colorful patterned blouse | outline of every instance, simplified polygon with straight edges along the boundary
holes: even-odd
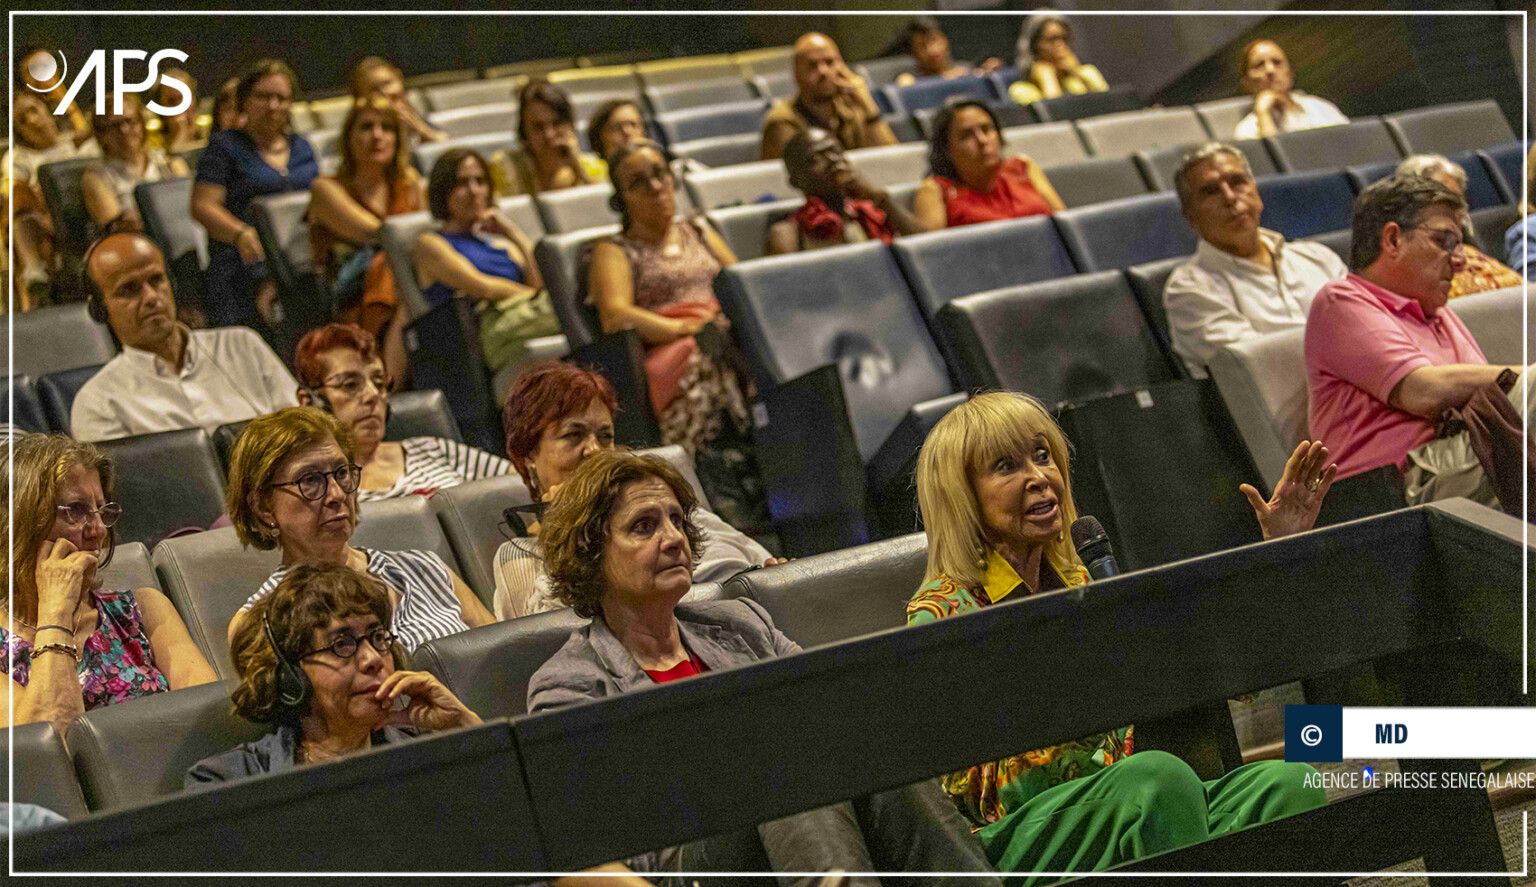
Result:
[[[1448,298],[1452,299],[1467,295],[1521,285],[1523,281],[1521,275],[1498,261],[1482,253],[1470,244],[1463,244],[1463,252],[1466,262],[1463,270],[1454,276]]]
[[[999,820],[1037,794],[1068,781],[1092,774],[1133,752],[1133,727],[1126,727],[1114,731],[1019,754],[1001,760],[983,763],[942,777],[943,790],[977,829]],[[1015,569],[995,551],[989,551],[981,589],[967,589],[945,576],[924,584],[907,604],[907,625],[922,624],[988,606],[1019,590],[1030,593]],[[1086,569],[1077,565],[1065,579],[1050,564],[1042,562],[1040,592],[1085,584],[1089,579]]]
[[[84,643],[78,670],[85,710],[91,710],[152,693],[169,691],[168,681],[154,663],[152,650],[132,590],[94,592],[98,614],[98,628]],[[5,644],[9,674],[23,688],[28,685],[33,645],[0,626],[0,638]]]

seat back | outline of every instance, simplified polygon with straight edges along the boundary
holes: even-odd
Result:
[[[422,90],[432,112],[436,112],[460,108],[499,104],[514,99],[516,89],[523,78],[513,76],[492,79],[476,80],[427,87]]]
[[[1075,127],[1070,121],[1006,127],[1002,134],[1004,140],[1003,149],[1005,156],[1026,155],[1048,171],[1055,166],[1089,159],[1089,155]]]
[[[638,98],[640,87],[632,65],[610,65],[601,67],[573,68],[550,72],[547,79],[572,96],[596,92],[626,92]]]
[[[1503,196],[1503,203],[1519,203],[1525,180],[1524,162],[1526,154],[1525,145],[1519,142],[1511,143],[1490,148],[1478,152],[1487,166],[1490,174]]]
[[[1508,262],[1508,255],[1504,238],[1506,232],[1520,219],[1521,214],[1517,205],[1497,205],[1474,210],[1470,213],[1476,239],[1483,247],[1483,251],[1491,257],[1501,262]]]
[[[648,85],[643,91],[643,95],[653,114],[732,103],[760,98],[755,89],[733,69],[731,75],[710,79],[691,78],[662,85]]]
[[[759,94],[764,98],[770,101],[787,98],[791,98],[797,93],[797,88],[792,71],[786,70],[778,70],[760,74],[752,79]]]
[[[953,298],[1015,284],[1035,282],[1075,274],[1076,270],[1056,229],[1047,215],[965,226],[901,238],[891,246],[899,266],[925,314],[931,318]]]
[[[29,377],[23,374],[7,376],[7,386],[10,397],[0,409],[5,409],[4,421],[26,432],[47,432],[55,429],[44,410],[35,385]]]
[[[1343,229],[1338,231],[1326,232],[1309,236],[1306,240],[1323,244],[1331,249],[1347,264],[1349,259],[1352,237],[1352,231],[1348,229]]]
[[[563,234],[616,224],[619,215],[609,206],[609,199],[614,191],[607,181],[578,187],[539,193],[534,200],[547,232],[554,234]]]
[[[438,159],[449,150],[455,148],[467,148],[476,150],[488,159],[498,151],[510,149],[513,145],[513,136],[506,130],[497,130],[479,134],[452,138],[437,142],[423,142],[416,146],[412,152],[415,164],[423,176],[429,176]]]
[[[462,574],[452,547],[443,532],[428,497],[412,495],[397,498],[371,501],[361,504],[358,523],[351,542],[357,547],[387,551],[408,550],[431,551],[439,556],[456,574]]]
[[[917,74],[916,59],[908,55],[900,55],[871,59],[854,65],[856,72],[865,78],[872,91],[877,87],[892,83],[902,74]]]
[[[1014,390],[1030,393],[1049,405],[1115,394],[1177,378],[1169,359],[1154,338],[1123,273],[1108,271],[995,290],[953,300],[937,314],[963,368],[968,387]]]
[[[1423,108],[1386,115],[1384,121],[1405,156],[1420,153],[1454,154],[1461,151],[1483,149],[1516,141],[1515,135],[1498,104],[1492,98]]]
[[[588,345],[595,341],[602,331],[595,309],[586,302],[586,270],[583,253],[588,244],[619,233],[617,224],[604,227],[583,230],[568,234],[553,234],[542,239],[535,245],[534,256],[564,334],[573,349]]]
[[[1130,157],[1097,157],[1086,160],[1056,165],[1044,172],[1066,207],[1078,207],[1141,195],[1147,193],[1147,183],[1135,160]]]
[[[1162,296],[1168,279],[1177,267],[1187,261],[1189,257],[1178,256],[1126,268],[1125,272],[1128,281],[1151,331],[1178,373],[1183,376],[1185,369],[1182,361],[1172,351],[1170,327]]]
[[[1460,297],[1449,306],[1471,333],[1489,362],[1496,365],[1523,365],[1527,354],[1536,353],[1536,324],[1528,329],[1521,318],[1536,313],[1536,298],[1527,301],[1522,286]]]
[[[766,103],[761,97],[746,100],[656,114],[655,121],[666,143],[670,145],[710,137],[760,131]]]
[[[229,696],[235,684],[231,681],[201,685],[166,693],[159,693],[90,711],[76,719],[69,734],[73,763],[86,800],[93,812],[140,805],[181,791],[186,771],[202,759],[224,752],[242,743],[258,740],[272,729],[269,725],[251,723],[233,712]]]
[[[119,542],[139,541],[150,547],[173,531],[189,527],[207,528],[224,512],[225,475],[210,436],[201,428],[190,428],[98,442],[97,447],[113,461],[116,480],[115,500],[123,506],[123,514],[115,528]]]
[[[1264,176],[1258,180],[1258,192],[1264,204],[1262,222],[1265,227],[1278,231],[1289,239],[1297,239],[1311,235],[1351,227],[1353,218],[1352,206],[1354,194],[1347,175],[1337,170],[1319,171]]]
[[[1397,161],[1403,156],[1384,123],[1378,117],[1368,117],[1345,124],[1279,134],[1268,140],[1284,170],[1292,172],[1315,170],[1335,170],[1344,166]]]
[[[1491,169],[1484,161],[1481,152],[1465,151],[1451,155],[1448,159],[1462,167],[1468,180],[1465,197],[1471,211],[1476,211],[1518,202],[1518,192],[1512,200],[1506,198]]]
[[[87,366],[53,372],[42,376],[37,383],[36,396],[40,403],[49,428],[68,434],[72,432],[72,406],[76,396],[85,383],[100,370],[101,366]]]
[[[755,203],[711,210],[706,214],[710,223],[726,242],[739,260],[759,259],[766,254],[766,237],[771,226],[796,212],[804,203],[798,198],[764,203]]]
[[[6,781],[4,790],[6,802],[34,804],[71,819],[83,817],[89,812],[68,751],[63,741],[49,721],[16,724],[0,733],[0,756],[15,763],[11,772],[15,787],[14,797],[10,790],[11,780]]]
[[[1279,479],[1291,453],[1300,442],[1308,437],[1308,384],[1304,351],[1304,330],[1298,329],[1258,336],[1248,337],[1221,348],[1211,359],[1209,370],[1261,476],[1267,479]]]
[[[517,474],[503,476],[476,480],[438,491],[431,500],[442,530],[463,570],[462,577],[489,608],[493,607],[495,588],[494,560],[498,548],[515,534],[515,528],[506,523],[502,513],[511,506],[531,504],[530,491]]]
[[[1238,124],[1253,109],[1254,101],[1253,96],[1239,96],[1231,98],[1200,102],[1194,105],[1195,110],[1205,124],[1214,139],[1220,141],[1227,141],[1233,138]]]
[[[648,87],[664,87],[681,84],[686,85],[700,82],[711,83],[742,78],[742,71],[737,61],[724,53],[711,55],[638,62],[636,66],[636,74],[639,80]]]
[[[1154,191],[1169,191],[1177,189],[1175,179],[1182,164],[1184,154],[1197,145],[1191,144],[1151,150],[1138,151],[1135,156],[1148,183]],[[1273,174],[1280,170],[1263,139],[1226,142],[1242,151],[1255,177]]]
[[[1207,141],[1208,133],[1192,107],[1176,108],[1152,109],[1112,114],[1077,120],[1077,127],[1090,151],[1099,157],[1120,157],[1129,156],[1140,150],[1151,150]]]
[[[758,133],[748,132],[700,139],[671,146],[672,153],[677,157],[692,160],[706,167],[726,167],[755,162],[759,159],[760,137]]]
[[[427,116],[432,126],[446,133],[451,139],[488,134],[504,134],[509,138],[517,124],[518,105],[515,101],[508,100],[494,104],[485,104],[434,112]]]
[[[560,609],[496,623],[423,643],[413,654],[414,664],[435,676],[468,707],[483,718],[513,717],[527,713],[527,686],[535,672],[557,653],[575,631],[588,623],[569,609]]]
[[[159,580],[155,572],[149,549],[140,542],[128,542],[115,545],[110,562],[97,572],[103,588],[116,589],[160,588]]]
[[[406,304],[413,320],[424,316],[430,309],[417,275],[412,255],[417,240],[422,234],[435,229],[435,223],[427,210],[386,217],[379,233],[380,243],[390,263],[397,296]]]
[[[194,642],[222,680],[238,678],[229,656],[228,629],[232,617],[280,564],[280,552],[242,548],[232,527],[226,527],[165,540],[154,547],[152,557],[161,586],[176,608]]]
[[[941,106],[951,99],[961,97],[989,100],[997,98],[995,88],[988,78],[962,77],[948,79],[941,77],[927,77],[906,86],[887,85],[883,89],[893,109],[909,113],[917,109],[934,108]]]
[[[728,267],[716,278],[715,288],[751,364],[759,389],[771,388],[825,365],[838,367],[858,449],[866,463],[914,404],[952,392],[946,369],[889,250],[878,242],[761,259]]]
[[[911,534],[829,553],[810,556],[787,563],[739,574],[726,583],[725,592],[728,597],[753,599],[767,610],[778,630],[806,649],[905,625],[905,605],[921,585],[927,562],[927,539],[924,533]]]
[[[266,257],[266,265],[275,280],[289,310],[315,295],[306,282],[315,272],[306,217],[311,194],[306,189],[254,198],[251,203],[254,224],[260,236]],[[327,316],[331,313],[327,296],[320,294],[323,304],[309,307],[315,312]]]
[[[115,356],[118,350],[108,327],[90,320],[84,302],[37,308],[31,311],[12,314],[10,320],[13,339],[20,347],[10,353],[8,342],[0,346],[0,363],[8,358],[11,362],[11,371],[37,379],[49,373],[66,369],[103,364]]]
[[[1171,192],[1118,200],[1066,210],[1053,216],[1075,265],[1080,271],[1096,271],[1123,268],[1156,260],[1191,254],[1197,245],[1197,238],[1182,216],[1177,198]]]
[[[96,233],[96,227],[90,216],[86,205],[82,183],[82,176],[86,169],[100,162],[96,157],[61,161],[41,165],[36,171],[37,179],[54,226],[55,247],[64,255],[78,260],[83,255]]]
[[[845,155],[849,164],[871,183],[879,187],[884,187],[920,181],[928,174],[927,144],[916,143],[850,150]]]
[[[208,242],[206,230],[190,216],[192,178],[174,178],[135,186],[134,196],[146,233],[161,247],[179,300],[201,302],[204,286],[203,274],[208,262]]]
[[[339,127],[332,127],[314,130],[304,135],[307,141],[309,141],[317,158],[323,162],[327,158],[339,158],[339,147],[341,134]]]
[[[787,171],[781,160],[772,160],[741,164],[730,167],[685,174],[685,184],[696,205],[707,210],[728,206],[772,200],[781,200],[799,196],[789,183]]]
[[[428,436],[463,441],[462,435],[443,392],[435,389],[398,392],[390,396],[390,407],[385,430],[385,440],[395,441],[418,436]]]
[[[1146,105],[1131,87],[1113,86],[1106,92],[1091,92],[1078,95],[1064,95],[1056,98],[1037,101],[1031,105],[1042,122],[1065,121],[1144,109]]]

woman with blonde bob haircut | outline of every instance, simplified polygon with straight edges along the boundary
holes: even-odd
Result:
[[[1133,729],[1128,727],[970,767],[941,778],[945,792],[975,828],[989,861],[1001,872],[1093,871],[1319,806],[1325,802],[1323,790],[1303,788],[1309,765],[1264,761],[1240,767],[1220,779],[1203,783],[1187,764],[1164,751],[1133,753]],[[930,543],[925,583],[907,605],[907,623],[915,625],[1090,582],[1067,533],[1078,514],[1071,493],[1069,444],[1042,403],[1022,393],[983,393],[949,413],[931,430],[917,461],[918,502]],[[1311,528],[1338,466],[1325,466],[1328,452],[1320,443],[1303,442],[1292,455],[1273,498],[1266,503],[1252,486],[1243,485],[1268,539]]]

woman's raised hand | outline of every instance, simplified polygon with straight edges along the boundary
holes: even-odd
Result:
[[[479,725],[482,721],[430,673],[416,671],[397,671],[387,676],[375,694],[386,717],[383,723],[414,727],[428,732],[458,727]],[[403,694],[411,699],[403,709],[394,710],[395,699]]]
[[[37,624],[71,624],[78,604],[86,589],[94,586],[98,561],[96,554],[78,550],[67,538],[43,542],[39,552],[35,575],[38,591]]]
[[[1338,466],[1327,462],[1328,450],[1320,441],[1303,441],[1291,455],[1269,501],[1265,501],[1253,486],[1245,483],[1239,487],[1252,505],[1266,540],[1278,538],[1311,529],[1315,523],[1321,506],[1337,474]]]

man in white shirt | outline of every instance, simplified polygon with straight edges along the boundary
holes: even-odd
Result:
[[[296,403],[297,382],[256,332],[243,327],[194,331],[176,321],[175,303],[162,253],[152,241],[137,233],[118,233],[99,240],[87,255],[84,274],[91,290],[88,307],[94,320],[109,323],[124,349],[82,387],[72,405],[72,432],[78,440],[93,441],[200,426],[210,432],[223,424],[250,419]]]
[[[1349,119],[1330,101],[1294,89],[1294,73],[1283,50],[1271,40],[1256,40],[1246,47],[1243,54],[1242,89],[1255,97],[1254,109],[1238,123],[1234,133],[1235,140],[1247,140],[1283,133],[1349,123]]]
[[[1262,205],[1250,166],[1241,150],[1219,143],[1210,143],[1187,152],[1175,181],[1184,217],[1201,237],[1194,257],[1171,274],[1162,294],[1174,349],[1194,376],[1203,379],[1212,356],[1225,345],[1248,338],[1304,326],[1314,297],[1323,284],[1346,277],[1348,270],[1341,258],[1322,243],[1286,242],[1280,233],[1259,227]]]

